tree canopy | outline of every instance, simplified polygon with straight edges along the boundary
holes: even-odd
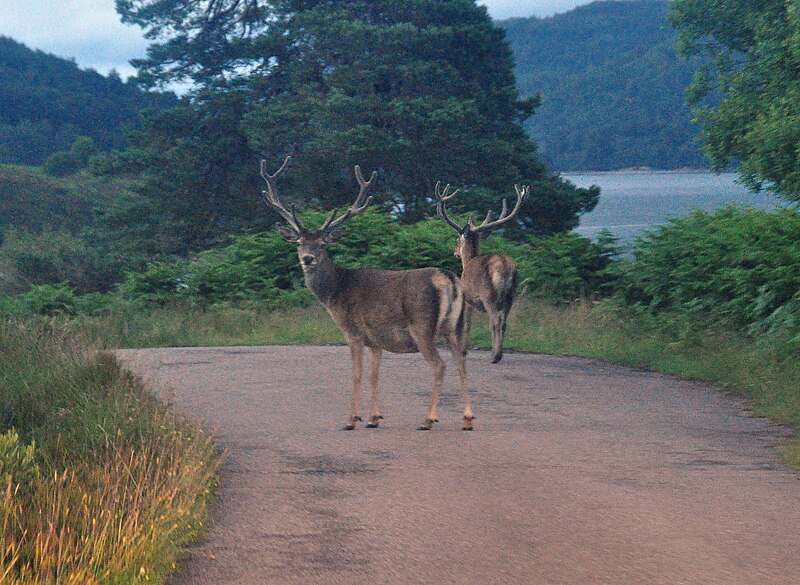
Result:
[[[686,55],[701,54],[711,63],[697,74],[690,89],[689,98],[695,105],[712,91],[718,91],[723,95],[718,107],[697,106],[696,113],[703,128],[702,135],[706,151],[718,169],[740,160],[740,173],[745,184],[755,189],[767,188],[792,201],[800,201],[800,4],[795,0],[673,0],[671,19],[679,32],[680,50]]]
[[[143,130],[132,137],[127,159],[149,174],[151,194],[170,193],[168,207],[195,226],[205,223],[210,231],[197,236],[206,240],[220,226],[252,225],[257,214],[257,159],[264,158],[276,168],[288,153],[295,157],[284,191],[289,201],[331,207],[349,203],[354,193],[353,165],[380,172],[379,199],[403,220],[413,221],[432,213],[431,197],[436,180],[448,181],[469,189],[464,204],[480,209],[498,206],[501,197],[513,194],[513,183],[530,183],[532,196],[520,215],[524,225],[540,233],[574,228],[579,214],[595,207],[598,190],[577,188],[546,172],[521,124],[536,107],[536,99],[521,100],[515,85],[512,53],[486,12],[472,0],[284,1],[228,0],[192,3],[157,0],[117,0],[117,8],[125,21],[141,25],[153,41],[146,58],[136,62],[140,82],[150,87],[186,81],[192,85],[190,98],[175,111],[148,117]]]

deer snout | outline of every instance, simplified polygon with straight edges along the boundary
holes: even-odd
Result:
[[[314,264],[316,258],[312,255],[302,255],[301,260],[302,264],[306,266],[310,266]]]

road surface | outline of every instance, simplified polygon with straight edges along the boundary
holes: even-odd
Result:
[[[800,478],[775,460],[781,428],[748,415],[743,402],[709,386],[591,360],[510,353],[494,367],[485,352],[472,352],[468,360],[476,417],[474,433],[460,431],[461,407],[455,370],[449,358],[439,423],[428,433],[414,430],[425,415],[432,375],[420,355],[384,355],[381,373],[383,424],[379,430],[340,431],[348,417],[351,363],[347,347],[234,347],[119,351],[121,358],[165,397],[216,431],[218,442],[226,451],[211,534],[193,546],[170,585],[237,584],[655,584],[800,584]]]

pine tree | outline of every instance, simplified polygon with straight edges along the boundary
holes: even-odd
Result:
[[[440,180],[468,188],[467,206],[478,209],[496,208],[500,198],[513,194],[513,183],[531,184],[531,198],[519,215],[525,226],[541,233],[574,228],[579,213],[593,209],[598,197],[597,189],[579,189],[547,173],[520,124],[533,113],[537,100],[521,100],[515,85],[512,56],[501,29],[494,26],[485,9],[471,0],[306,1],[296,0],[269,2],[227,0],[199,3],[188,13],[183,2],[141,0],[116,2],[124,20],[145,26],[154,41],[147,58],[136,63],[141,82],[149,86],[186,81],[194,84],[188,106],[194,112],[193,127],[176,128],[157,115],[133,141],[138,153],[161,169],[158,190],[185,197],[183,208],[198,209],[203,198],[220,203],[214,214],[218,220],[229,214],[222,202],[252,218],[254,210],[240,197],[254,197],[258,158],[265,158],[276,166],[287,153],[295,157],[285,196],[303,205],[311,203],[327,208],[348,203],[353,191],[352,165],[379,171],[381,200],[401,218],[410,222],[431,214],[433,185]],[[203,130],[213,118],[236,111],[225,125],[227,135]],[[169,182],[188,171],[194,178],[190,190]],[[220,140],[241,152],[227,154],[206,143]],[[190,166],[179,174],[168,171],[173,159]],[[163,142],[164,125],[170,126],[173,140]],[[214,191],[202,187],[206,178]]]

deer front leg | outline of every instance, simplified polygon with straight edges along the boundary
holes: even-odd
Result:
[[[378,389],[379,369],[382,352],[380,348],[370,348],[370,368],[369,379],[371,391],[371,414],[368,422],[366,428],[377,428],[380,422],[383,418],[380,411],[378,396]]]
[[[354,341],[350,340],[349,344],[351,352],[353,381],[353,388],[351,404],[351,413],[348,423],[345,427],[345,430],[355,430],[356,422],[361,421],[360,412],[360,404],[361,384],[363,364],[363,352],[364,346],[361,341]]]

